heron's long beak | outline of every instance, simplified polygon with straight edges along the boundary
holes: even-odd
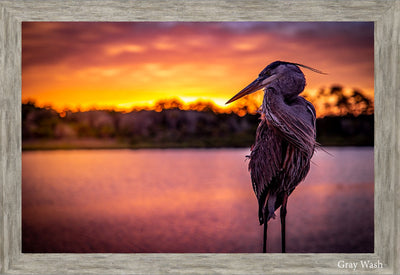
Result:
[[[252,93],[253,93],[261,89],[267,85],[271,82],[276,78],[275,75],[265,78],[266,77],[259,77],[242,90],[224,104],[228,104],[239,99],[240,98]]]

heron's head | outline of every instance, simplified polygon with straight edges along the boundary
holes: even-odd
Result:
[[[255,92],[264,88],[273,87],[279,90],[285,98],[288,98],[299,95],[303,90],[305,85],[305,79],[304,75],[300,69],[299,66],[306,68],[319,73],[323,73],[317,70],[307,66],[301,64],[282,61],[275,61],[263,69],[260,73],[257,79],[256,79],[233,97],[225,103],[227,104],[232,102],[244,96]]]

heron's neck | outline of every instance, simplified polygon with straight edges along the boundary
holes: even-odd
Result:
[[[280,109],[282,110],[286,108],[290,108],[291,105],[298,99],[299,95],[296,93],[290,94],[286,94],[279,90],[270,86],[269,86],[264,89],[264,96],[262,104],[260,110],[263,115],[269,114],[271,109],[270,106],[277,110]]]

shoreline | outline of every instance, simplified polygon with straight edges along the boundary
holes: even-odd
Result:
[[[199,148],[204,149],[211,148],[209,149],[222,148],[250,148],[252,145],[224,142],[227,140],[222,140],[218,142],[214,140],[200,139],[181,142],[162,141],[157,143],[150,141],[143,141],[132,143],[126,141],[115,139],[106,139],[85,138],[81,139],[68,139],[46,140],[39,139],[35,140],[22,141],[22,151],[53,150],[81,150],[126,149],[165,149],[170,148],[182,149]],[[332,142],[325,144],[321,144],[322,147],[372,147],[374,146],[363,145],[352,143],[345,143],[347,144]]]

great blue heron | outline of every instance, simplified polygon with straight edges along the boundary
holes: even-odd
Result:
[[[275,61],[263,69],[256,80],[250,84],[229,100],[226,104],[230,103],[244,96],[264,88],[264,99],[260,108],[261,120],[257,129],[255,143],[251,148],[249,168],[253,188],[258,200],[259,208],[258,213],[260,225],[264,224],[263,241],[263,252],[266,253],[267,235],[267,224],[270,218],[275,218],[275,212],[280,206],[282,252],[286,252],[285,237],[285,226],[286,208],[288,197],[299,183],[305,178],[310,168],[310,161],[316,147],[316,117],[314,105],[299,95],[304,89],[306,83],[304,75],[298,67],[303,67],[319,73],[323,72],[301,64],[281,61]]]

